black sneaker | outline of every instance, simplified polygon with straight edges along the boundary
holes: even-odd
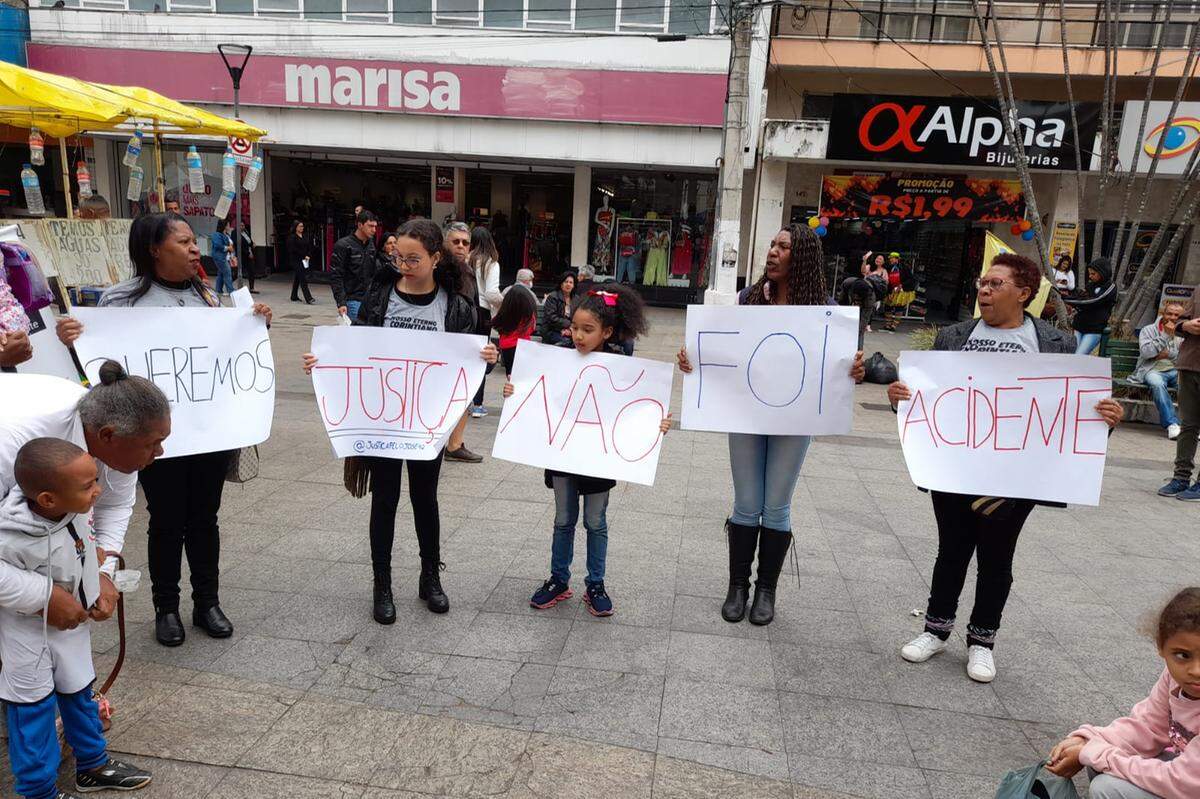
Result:
[[[587,585],[583,601],[591,615],[599,617],[605,617],[613,615],[613,604],[605,589],[604,582]]]
[[[75,789],[79,792],[84,793],[105,790],[131,791],[141,789],[151,782],[151,774],[130,764],[111,758],[105,765],[86,771],[77,772]]]
[[[573,593],[567,584],[558,583],[553,577],[543,583],[531,598],[530,605],[537,609],[547,609],[562,601],[572,598]]]

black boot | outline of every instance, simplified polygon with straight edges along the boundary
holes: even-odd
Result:
[[[435,613],[446,613],[449,609],[449,601],[441,586],[439,571],[445,568],[445,564],[439,561],[422,559],[422,568],[419,580],[419,590],[418,595],[421,600],[425,601],[429,610]]]
[[[166,611],[156,611],[155,632],[156,640],[162,645],[168,647],[177,647],[185,641],[185,632],[178,609]]]
[[[787,553],[793,539],[791,531],[776,531],[764,527],[760,529],[758,556],[758,570],[754,598],[749,617],[751,623],[757,625],[766,625],[771,623],[774,617],[774,606],[777,584]]]
[[[722,616],[726,621],[735,623],[742,621],[746,614],[749,596],[750,578],[759,534],[756,526],[739,525],[727,520],[726,527],[729,561],[729,584],[726,598],[721,610]]]
[[[386,625],[395,623],[396,618],[396,611],[393,598],[391,584],[391,571],[390,566],[374,566],[373,616],[377,623]]]

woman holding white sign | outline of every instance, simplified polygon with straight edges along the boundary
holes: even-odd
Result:
[[[721,613],[726,621],[737,623],[746,617],[752,566],[758,553],[758,572],[753,603],[748,612],[751,624],[766,625],[774,619],[774,604],[778,579],[793,539],[790,516],[791,501],[810,442],[811,436],[771,435],[730,433],[728,439],[734,490],[733,511],[726,524],[729,552],[729,585]],[[738,295],[740,305],[828,305],[829,297],[825,283],[823,254],[819,237],[807,225],[791,225],[779,231],[771,243],[763,276]],[[850,375],[858,382],[866,375],[860,350],[854,357]],[[693,370],[685,348],[678,353],[678,366],[688,374]]]
[[[429,219],[413,219],[401,226],[396,234],[396,250],[388,268],[377,271],[354,323],[377,327],[472,334],[476,332],[478,322],[474,304],[461,294],[464,276],[461,262],[447,249],[441,229]],[[449,602],[441,584],[439,571],[446,566],[440,559],[440,521],[437,493],[443,456],[441,451],[433,460],[407,460],[367,457],[359,459],[370,475],[371,511],[369,526],[374,579],[373,594],[373,616],[379,624],[393,624],[397,618],[391,586],[391,561],[403,469],[407,461],[410,497],[422,563],[417,595],[433,613],[447,613]],[[494,365],[499,353],[490,342],[481,351],[481,358]],[[304,370],[309,375],[318,362],[316,356],[307,352],[303,357]]]
[[[155,635],[160,644],[170,647],[182,645],[186,636],[179,612],[181,561],[186,549],[192,588],[193,609],[192,623],[213,638],[228,638],[234,629],[218,603],[220,543],[218,517],[231,452],[221,451],[161,459],[138,472],[149,512],[149,567],[156,618]],[[143,215],[132,223],[129,238],[129,252],[137,276],[108,288],[101,296],[100,307],[220,307],[219,298],[199,279],[200,251],[195,235],[187,221],[175,213]],[[58,321],[58,337],[70,347],[83,331],[82,324],[69,316]],[[269,327],[272,313],[268,305],[256,303],[253,310],[264,317]]]
[[[939,546],[925,618],[925,631],[900,649],[903,659],[919,664],[944,651],[955,623],[958,602],[972,556],[977,559],[978,573],[974,605],[967,631],[968,658],[967,673],[972,680],[988,683],[996,677],[993,647],[1012,582],[1012,567],[1017,541],[1024,524],[1037,501],[1018,498],[984,497],[933,491],[931,497],[938,528]],[[1076,342],[1067,334],[1025,312],[1040,288],[1041,272],[1030,259],[1011,253],[997,255],[978,283],[978,302],[981,319],[962,322],[942,329],[935,339],[933,350],[1026,354],[1049,353],[1074,354]],[[1124,415],[1120,403],[1104,398],[1095,408],[1112,429]],[[893,407],[911,398],[911,391],[899,380],[888,387],[888,395]]]

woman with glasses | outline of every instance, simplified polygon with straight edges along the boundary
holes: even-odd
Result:
[[[1012,582],[1012,567],[1018,536],[1035,504],[1042,504],[1029,499],[966,495],[933,491],[931,497],[938,530],[939,543],[923,632],[900,650],[901,657],[918,664],[945,650],[955,623],[958,602],[972,556],[977,559],[978,569],[974,605],[967,629],[968,662],[967,673],[972,680],[988,683],[997,675],[992,651]],[[943,328],[935,338],[934,351],[1009,353],[1017,357],[1040,353],[1074,354],[1075,340],[1052,325],[1025,312],[1040,287],[1041,272],[1030,259],[1011,253],[998,255],[977,284],[980,317]],[[1096,405],[1096,411],[1113,428],[1124,415],[1120,403],[1106,398]],[[906,384],[898,381],[890,385],[887,392],[893,408],[912,396]]]

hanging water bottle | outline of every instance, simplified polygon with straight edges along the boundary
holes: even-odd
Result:
[[[130,174],[127,195],[127,199],[131,201],[140,201],[144,178],[144,169],[138,165],[134,165],[130,170]]]
[[[252,193],[256,189],[260,179],[263,167],[263,161],[261,157],[256,155],[247,171],[243,185],[244,191]]]
[[[227,218],[235,197],[235,193],[233,189],[227,189],[222,192],[214,210],[214,215],[217,220]]]
[[[81,200],[93,195],[92,184],[90,174],[84,161],[79,161],[77,165],[77,170],[76,175],[78,186],[78,195]]]
[[[233,190],[236,188],[236,173],[237,165],[232,152],[226,151],[222,161],[222,191]]]
[[[45,165],[44,148],[44,139],[38,128],[34,127],[30,129],[29,142],[31,165]]]
[[[135,130],[133,134],[128,141],[123,160],[123,164],[128,167],[134,167],[137,163],[141,153],[144,134],[139,130]]]
[[[45,215],[45,208],[38,176],[30,164],[24,164],[21,174],[21,182],[24,190],[28,212],[32,215]]]
[[[187,164],[190,191],[194,194],[201,195],[204,193],[205,185],[202,160],[195,146],[189,146],[186,160]]]

